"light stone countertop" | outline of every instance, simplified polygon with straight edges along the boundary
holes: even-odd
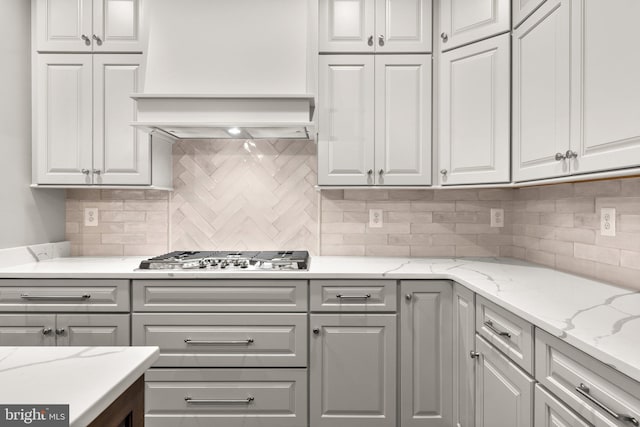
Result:
[[[203,271],[134,271],[143,257],[110,257],[96,258],[81,257],[77,258],[58,258],[0,269],[0,278],[66,278],[183,279],[246,278],[281,279],[285,278],[324,279],[447,279],[455,281],[607,364],[640,382],[640,291],[629,290],[529,263],[507,258],[390,258],[364,257],[312,257],[309,271],[297,272],[247,271],[237,272]]]
[[[0,347],[0,402],[4,405],[40,405],[69,404],[69,415],[70,427],[82,427],[87,425],[98,416],[139,378],[159,357],[159,347]]]

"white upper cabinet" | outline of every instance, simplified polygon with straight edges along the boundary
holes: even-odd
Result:
[[[539,7],[547,0],[512,0],[512,24],[513,28],[517,27]]]
[[[442,51],[448,50],[506,32],[510,30],[510,0],[447,0],[440,3],[440,47]]]
[[[569,0],[548,0],[513,33],[513,126],[512,130],[513,152],[513,173],[515,181],[523,181],[560,176],[569,174],[569,165],[565,157],[569,149],[570,131],[570,11]]]
[[[432,0],[319,0],[319,51],[324,52],[384,52],[425,53],[431,51],[431,43]]]
[[[35,0],[36,10],[36,24],[37,52],[90,52],[95,51],[138,52],[142,51],[140,31],[141,0]]]
[[[510,40],[509,33],[498,36],[444,53],[441,58],[440,72],[439,129],[439,163],[441,184],[448,185],[509,182],[510,178]]]
[[[570,167],[573,173],[581,173],[636,166],[640,165],[640,24],[640,2],[632,0],[591,1],[575,0],[572,4],[571,40],[576,44],[572,48],[571,87],[571,109],[572,115]]]
[[[376,184],[381,185],[426,185],[431,184],[431,55],[381,55],[375,57],[375,162]]]
[[[326,185],[362,185],[373,184],[374,152],[374,57],[365,55],[351,55],[329,56],[322,55],[320,61],[319,100],[318,183]]]

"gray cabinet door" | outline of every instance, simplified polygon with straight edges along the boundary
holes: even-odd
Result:
[[[51,314],[42,315],[36,314],[4,314],[0,316],[0,346],[56,346],[55,331],[55,315]]]
[[[535,388],[535,411],[534,418],[535,422],[534,427],[590,427],[592,424],[587,423],[570,409],[560,400],[555,397],[538,384]]]
[[[130,345],[130,339],[129,314],[58,314],[56,324],[57,345],[62,346],[126,346]]]
[[[471,356],[475,349],[475,312],[474,293],[459,284],[454,284],[453,299],[453,381],[454,385],[453,402],[453,425],[457,427],[475,427],[475,370],[476,365],[475,358]]]
[[[452,411],[452,382],[451,378],[452,366],[451,312],[452,286],[449,281],[403,281],[400,286],[403,297],[403,303],[400,310],[400,335],[401,409],[401,426],[406,427],[447,427],[451,425]]]
[[[315,314],[311,316],[310,373],[310,427],[396,427],[396,314]]]
[[[484,339],[476,334],[476,349],[479,353],[476,381],[476,427],[533,427],[533,393],[535,381]]]

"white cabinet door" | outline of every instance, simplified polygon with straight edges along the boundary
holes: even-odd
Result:
[[[129,185],[135,184],[144,185],[150,184],[150,147],[148,135],[130,126],[131,122],[136,120],[136,110],[134,102],[129,95],[141,91],[141,65],[142,55],[128,54],[95,54],[93,58],[94,86],[93,157],[94,184]]]
[[[36,10],[36,28],[37,50],[41,51],[92,52],[92,0],[36,0],[35,4]]]
[[[517,27],[527,18],[539,7],[547,0],[512,0],[512,27],[515,28]]]
[[[55,323],[55,315],[51,314],[42,315],[38,314],[2,314],[0,317],[0,346],[56,346]]]
[[[569,174],[569,164],[564,158],[569,147],[570,129],[570,9],[569,0],[547,0],[545,4],[540,8],[519,27],[513,32],[513,126],[512,130],[513,160],[514,181],[523,181],[560,176]]]
[[[373,52],[375,48],[375,4],[374,0],[319,0],[319,52]]]
[[[56,325],[57,345],[64,346],[130,346],[130,316],[127,314],[58,314],[56,321]]]
[[[377,52],[422,53],[432,52],[432,0],[375,0],[376,4],[375,17],[375,48]]]
[[[376,184],[381,185],[429,185],[431,181],[431,55],[375,55],[375,164]]]
[[[36,83],[34,100],[37,104],[34,131],[36,158],[35,172],[37,184],[91,184],[92,154],[92,85],[91,54],[38,54],[37,58]]]
[[[510,35],[505,34],[444,53],[441,59],[439,117],[439,163],[441,183],[447,185],[508,182],[510,178]]]
[[[370,55],[339,55],[334,56],[320,55],[318,158],[319,162],[318,181],[319,185],[362,185],[373,184],[374,152],[374,57]]]
[[[310,426],[315,427],[396,427],[396,318],[395,314],[311,314],[310,373]]]
[[[592,1],[579,0],[572,2],[571,39],[576,42],[572,47],[572,67],[571,106],[572,114],[571,147],[578,156],[570,160],[572,173],[580,173],[636,166],[640,165],[640,52],[637,45],[640,38],[640,2],[632,0]]]
[[[535,395],[534,400],[535,404],[534,421],[535,419],[534,427],[592,427],[592,425],[586,422],[562,402],[538,384],[535,388]]]
[[[448,0],[441,2],[440,10],[440,27],[442,32],[440,36],[440,46],[442,51],[448,50],[493,36],[510,30],[510,0]]]
[[[451,427],[452,411],[452,386],[451,373],[452,369],[451,316],[452,286],[450,282],[442,281],[402,281],[401,286],[402,304],[400,310],[400,356],[401,388],[400,392],[401,412],[401,426],[406,427]]]
[[[141,40],[140,28],[141,0],[93,0],[93,34],[95,37],[93,40],[93,48],[94,52],[142,52],[143,48]]]
[[[479,353],[476,381],[476,427],[531,427],[533,423],[533,392],[535,381],[481,337],[476,336],[476,349]]]
[[[475,427],[475,374],[476,370],[475,351],[475,312],[474,293],[457,283],[454,285],[453,304],[453,384],[453,426],[458,427]]]

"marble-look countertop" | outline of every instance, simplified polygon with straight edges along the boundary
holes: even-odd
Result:
[[[0,403],[5,404],[36,405],[69,404],[69,415],[70,427],[79,427],[86,426],[98,416],[139,378],[159,357],[159,347],[0,347]]]
[[[640,292],[614,286],[521,261],[505,258],[389,258],[367,257],[312,257],[309,271],[299,272],[246,271],[238,272],[200,271],[134,271],[143,257],[116,257],[94,258],[81,257],[77,258],[59,258],[4,268],[0,268],[0,278],[93,278],[156,279],[181,278],[185,279],[244,278],[281,279],[285,278],[324,279],[449,279],[457,282],[576,347],[640,382]]]

